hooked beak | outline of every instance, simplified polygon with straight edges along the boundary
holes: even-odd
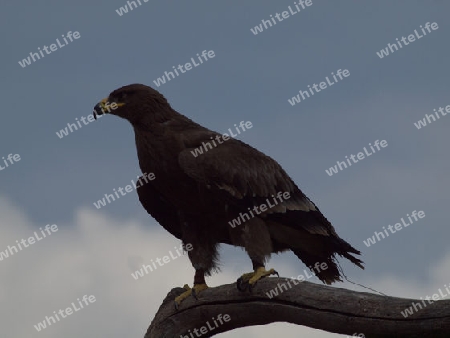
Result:
[[[118,103],[114,102],[110,103],[108,97],[103,99],[94,107],[93,113],[94,119],[97,119],[97,115],[101,115],[109,113],[121,106],[125,105],[125,103]]]

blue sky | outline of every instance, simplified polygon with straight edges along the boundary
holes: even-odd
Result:
[[[55,133],[91,113],[94,105],[117,87],[137,82],[156,87],[152,81],[205,50],[214,50],[215,57],[157,88],[176,110],[212,130],[223,132],[243,120],[252,122],[253,127],[238,137],[277,160],[334,225],[339,235],[361,251],[366,268],[363,272],[341,260],[348,277],[392,295],[419,297],[448,282],[449,273],[438,270],[450,264],[447,220],[450,161],[447,156],[450,118],[444,117],[418,130],[413,124],[435,109],[450,105],[448,94],[450,30],[447,15],[450,5],[443,1],[313,1],[313,5],[256,35],[249,31],[264,19],[288,9],[294,1],[174,2],[150,1],[119,17],[116,10],[127,2],[122,0],[92,2],[82,1],[21,1],[2,4],[0,37],[3,43],[1,88],[4,122],[0,124],[0,157],[18,153],[22,160],[0,172],[1,221],[0,252],[33,229],[56,223],[61,232],[0,263],[1,288],[0,298],[8,304],[15,302],[7,293],[51,300],[30,309],[25,321],[4,313],[9,336],[34,336],[33,325],[57,308],[76,299],[55,275],[50,285],[43,275],[50,263],[41,257],[60,257],[52,268],[57,270],[90,251],[86,264],[67,271],[67,280],[88,294],[109,287],[136,293],[130,274],[136,261],[153,259],[178,243],[148,216],[134,192],[99,210],[92,205],[106,193],[125,185],[140,173],[130,124],[108,115],[60,139]],[[160,304],[169,288],[191,282],[193,271],[186,259],[180,267],[184,281],[175,266],[166,269],[170,282],[162,283],[158,277],[148,278],[139,291],[143,300]],[[252,267],[241,249],[223,248],[224,274],[211,279],[211,286],[231,282]],[[109,336],[116,337],[122,329],[140,336],[157,310],[130,302],[129,308],[112,310],[108,322],[125,312],[137,320],[136,325],[119,325]],[[415,210],[424,210],[426,217],[368,248],[362,241]],[[339,69],[349,69],[350,76],[293,107],[287,100]],[[386,140],[389,146],[331,177],[324,171],[377,140]],[[375,53],[429,22],[436,22],[439,28],[382,59]],[[78,31],[81,37],[24,68],[17,62],[70,32]],[[284,275],[298,275],[305,267],[291,254],[282,254],[269,263]],[[80,314],[38,334],[46,337],[71,336],[73,329],[86,319]],[[285,337],[297,337],[300,331],[315,337],[332,337],[336,335],[278,323],[269,330],[284,330]],[[116,261],[100,256],[124,238]],[[105,301],[96,303],[98,312],[85,315],[95,319],[115,304]],[[127,275],[122,284],[109,280],[116,270],[124,269]],[[31,281],[36,274],[42,276],[43,288],[17,280]],[[96,243],[82,241],[91,231],[99,235]],[[264,337],[265,328],[250,328],[249,334]],[[100,323],[94,332],[104,337],[108,329]],[[97,259],[100,265],[109,267],[108,273],[88,263]]]

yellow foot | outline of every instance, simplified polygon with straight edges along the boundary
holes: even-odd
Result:
[[[175,298],[175,308],[178,309],[181,302],[187,298],[192,295],[195,299],[198,299],[197,296],[200,292],[208,288],[207,284],[194,284],[193,288],[190,288],[186,283],[183,288],[187,290],[180,295]]]
[[[237,286],[238,290],[243,291],[247,289],[252,290],[258,281],[259,280],[267,276],[274,275],[275,275],[279,276],[278,272],[273,269],[267,270],[266,271],[264,267],[258,267],[254,272],[250,273],[243,274],[237,281]]]

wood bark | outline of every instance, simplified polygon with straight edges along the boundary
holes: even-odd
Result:
[[[186,290],[179,288],[172,289],[164,300],[147,331],[145,338],[211,337],[219,333],[243,327],[255,325],[263,325],[275,322],[286,322],[346,335],[362,334],[367,338],[415,337],[450,338],[450,300],[441,300],[430,304],[426,301],[399,298],[354,291],[295,280],[296,286],[291,279],[281,278],[266,278],[258,282],[252,292],[241,292],[237,290],[236,283],[210,288],[200,293],[196,301],[192,296],[185,300],[177,311],[174,305],[174,298]],[[401,312],[411,307],[413,302],[422,305],[422,310],[416,305],[417,311],[405,318]],[[229,321],[217,321],[218,314],[229,315]],[[278,290],[279,295],[271,298],[266,295],[272,290]],[[280,338],[284,333],[280,332]]]

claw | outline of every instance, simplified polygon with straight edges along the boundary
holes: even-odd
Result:
[[[186,283],[183,288],[187,290],[186,291],[182,293],[182,294],[175,298],[175,309],[178,310],[181,303],[183,301],[190,296],[193,296],[197,301],[198,299],[198,294],[209,287],[205,284],[194,284],[193,288],[190,288]]]
[[[237,287],[239,291],[244,291],[248,289],[251,292],[255,287],[258,281],[263,278],[271,275],[275,275],[279,276],[278,272],[273,269],[267,270],[264,269],[264,267],[258,267],[254,272],[250,273],[243,274],[237,281]]]
[[[246,290],[247,288],[248,290],[249,285],[247,281],[246,280],[245,282],[241,276],[237,281],[237,289],[242,292]]]

